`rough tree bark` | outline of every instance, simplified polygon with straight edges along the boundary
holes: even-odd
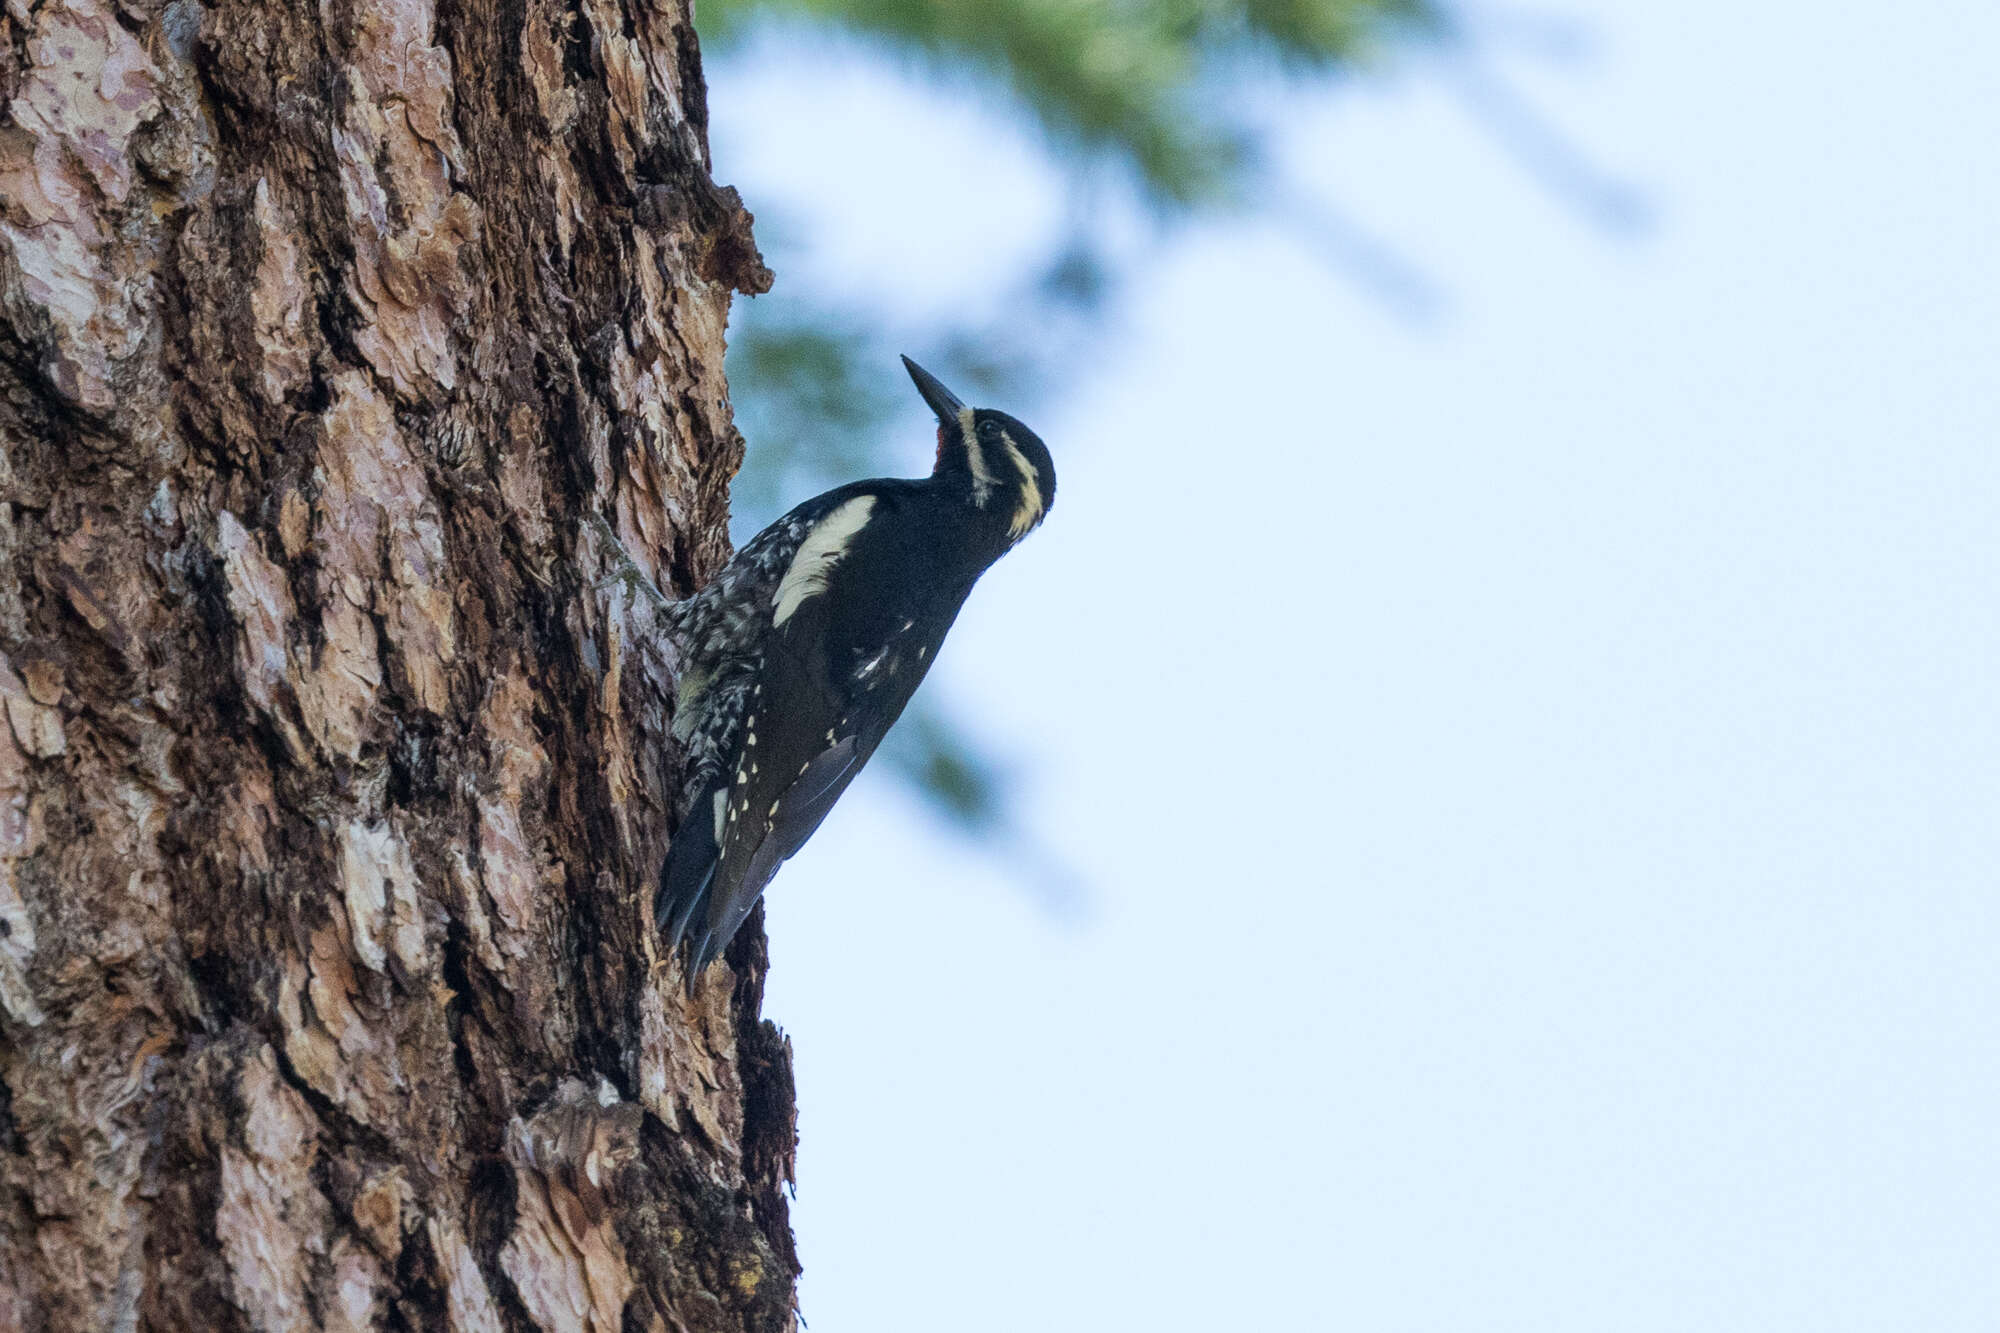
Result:
[[[678,760],[666,738],[672,675],[588,516],[603,515],[670,594],[692,589],[725,557],[726,484],[741,456],[721,373],[729,293],[768,285],[739,201],[708,176],[703,78],[685,0],[0,0],[0,1329],[735,1330],[791,1327],[795,1266],[783,1196],[794,1144],[788,1048],[759,1012],[764,946],[754,926],[691,1000],[658,952],[647,914]]]

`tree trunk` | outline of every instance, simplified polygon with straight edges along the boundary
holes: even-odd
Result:
[[[790,1328],[796,1270],[783,1197],[794,1141],[788,1047],[759,1013],[764,953],[756,925],[689,999],[648,920],[679,759],[667,737],[674,668],[590,516],[603,515],[669,596],[688,592],[726,556],[726,485],[741,456],[722,376],[729,293],[768,285],[739,201],[709,178],[700,62],[685,0],[0,0],[0,1030],[0,1329],[734,1330]]]

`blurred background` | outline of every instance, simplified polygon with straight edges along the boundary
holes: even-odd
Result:
[[[1045,1329],[2000,1330],[2000,393],[1992,384],[2000,329],[2000,6],[1553,0],[1521,7],[1338,0],[702,0],[718,177],[742,187],[778,285],[736,309],[730,379],[751,454],[738,490],[739,540],[807,494],[856,476],[927,471],[933,434],[894,354],[1035,425],[1056,455],[1062,487],[1049,524],[983,581],[898,737],[767,898],[774,957],[767,1010],[796,1040],[802,1144],[796,1212],[812,1333]]]

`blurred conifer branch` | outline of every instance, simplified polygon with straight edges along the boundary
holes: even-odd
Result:
[[[1266,168],[1259,117],[1275,82],[1334,78],[1419,46],[1442,53],[1468,103],[1545,184],[1596,183],[1561,136],[1479,70],[1486,44],[1541,48],[1554,28],[1533,14],[1405,0],[701,0],[696,18],[711,59],[729,60],[760,28],[818,28],[853,39],[952,87],[971,85],[1038,128],[1050,161],[1068,170],[1080,201],[1069,235],[1014,282],[1001,306],[1017,317],[987,326],[891,327],[880,312],[840,304],[786,275],[784,228],[759,227],[782,281],[774,296],[740,305],[731,337],[731,386],[751,449],[736,493],[743,537],[791,502],[841,482],[885,471],[882,446],[900,422],[920,431],[920,413],[888,368],[905,349],[935,367],[970,400],[1002,403],[1023,414],[1087,352],[1134,257],[1113,261],[1085,197],[1110,175],[1161,224],[1219,207],[1274,219],[1404,320],[1423,321],[1441,300],[1419,266],[1399,256],[1392,244]],[[1004,771],[937,706],[935,689],[918,698],[884,753],[954,827],[1011,842],[1018,862],[1050,864],[1008,819]]]
[[[1391,40],[1419,32],[1431,10],[1417,0],[926,0],[705,0],[698,12],[704,40],[727,45],[757,22],[783,18],[821,23],[871,40],[895,55],[923,62],[936,74],[985,76],[1006,90],[1014,104],[1045,131],[1056,154],[1108,155],[1129,167],[1140,187],[1165,208],[1222,198],[1238,183],[1251,143],[1236,100],[1204,84],[1226,65],[1265,57],[1301,69],[1321,70],[1356,63]]]

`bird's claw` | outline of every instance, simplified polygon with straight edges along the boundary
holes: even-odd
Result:
[[[607,546],[612,567],[610,572],[592,584],[593,591],[599,591],[617,585],[628,597],[643,593],[657,612],[664,612],[672,603],[636,563],[611,524],[601,514],[591,514],[588,521]]]

